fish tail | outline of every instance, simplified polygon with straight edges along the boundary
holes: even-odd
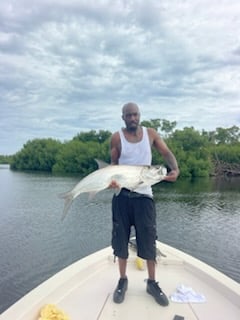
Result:
[[[62,216],[61,220],[65,220],[63,219],[65,218],[74,198],[72,193],[70,192],[65,193],[59,194],[59,197],[65,200],[64,205],[63,213]]]

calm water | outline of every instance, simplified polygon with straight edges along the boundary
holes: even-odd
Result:
[[[79,181],[79,177],[60,177],[44,174],[12,172],[6,167],[0,165],[0,211],[1,215],[0,224],[0,313],[34,287],[64,267],[84,256],[109,245],[111,240],[111,191],[100,192],[90,203],[85,194],[76,199],[67,218],[62,223],[61,218],[63,206],[63,202],[57,195],[70,189]],[[153,188],[157,207],[158,233],[159,240],[189,253],[213,266],[240,283],[240,179],[228,180],[198,180],[194,182],[180,180],[174,184],[161,183]]]

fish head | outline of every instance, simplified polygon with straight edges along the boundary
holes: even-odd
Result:
[[[143,171],[142,172],[142,176],[141,176],[144,185],[152,185],[157,183],[164,179],[164,178],[167,174],[167,170],[164,166],[158,165],[154,166],[151,166],[145,167]]]

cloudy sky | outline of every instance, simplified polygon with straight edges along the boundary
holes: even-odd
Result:
[[[177,122],[177,129],[192,126],[198,130],[213,130],[220,127],[240,126],[240,0],[234,0],[94,0],[13,0],[0,0],[0,154],[12,154],[20,150],[28,140],[51,137],[62,141],[69,140],[79,132],[92,130],[102,130],[117,131],[123,124],[121,117],[122,104],[132,100],[140,105],[142,121],[159,118]]]

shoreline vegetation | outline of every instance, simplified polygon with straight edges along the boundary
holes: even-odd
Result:
[[[229,177],[240,176],[240,128],[236,126],[228,128],[217,128],[213,131],[198,131],[192,127],[186,127],[181,130],[175,128],[178,123],[162,119],[154,119],[147,121],[142,121],[141,125],[156,129],[172,150],[176,157],[181,171],[180,177],[198,177],[227,176]],[[34,139],[26,142],[20,151],[13,155],[0,155],[0,164],[9,164],[11,170],[28,171],[43,171],[55,173],[76,173],[84,176],[97,169],[97,165],[94,159],[100,159],[109,163],[110,159],[109,154],[109,143],[112,132],[104,130],[96,131],[92,130],[87,132],[80,132],[70,140],[63,142],[50,138]],[[164,164],[160,155],[153,150],[153,164]]]

